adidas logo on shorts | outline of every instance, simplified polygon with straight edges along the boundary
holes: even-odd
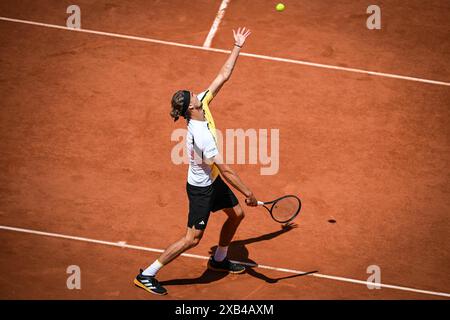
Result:
[[[206,222],[202,221],[198,224],[200,225],[204,225],[205,223]]]

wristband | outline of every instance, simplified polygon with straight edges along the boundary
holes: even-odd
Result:
[[[239,45],[235,43],[234,45],[240,48],[242,48],[242,46],[239,46]]]

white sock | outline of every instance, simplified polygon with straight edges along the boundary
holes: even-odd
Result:
[[[159,270],[163,267],[163,264],[162,264],[157,260],[146,269],[142,272],[143,275],[150,276],[155,276]]]
[[[227,256],[228,246],[222,247],[223,246],[218,246],[215,252],[214,259],[215,261],[219,262],[223,261],[226,257]]]

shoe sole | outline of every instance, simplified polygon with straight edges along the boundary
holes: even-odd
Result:
[[[136,279],[134,279],[134,284],[138,287],[145,290],[146,291],[153,294],[158,295],[167,295],[167,291],[164,293],[158,293],[151,290],[141,283]]]
[[[209,263],[208,265],[208,269],[215,271],[222,272],[226,272],[234,274],[239,274],[245,272],[246,270],[245,268],[241,270],[237,271],[234,271],[226,269],[221,269],[212,267]]]

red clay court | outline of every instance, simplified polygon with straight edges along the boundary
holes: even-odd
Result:
[[[81,31],[66,28],[68,0],[17,1],[0,1],[0,299],[449,299],[450,295],[450,107],[450,3],[444,0],[376,1],[382,10],[380,31],[366,29],[368,1],[285,1],[286,10],[278,13],[272,0],[230,0],[210,48],[203,46],[221,4],[222,0],[166,1],[76,1],[81,10]],[[216,245],[225,214],[213,214],[201,243],[157,274],[170,293],[162,298],[135,288],[132,281],[139,269],[151,263],[162,250],[185,233],[188,201],[185,192],[186,165],[174,165],[170,153],[175,144],[170,138],[174,129],[186,127],[182,120],[174,124],[169,117],[170,99],[175,90],[186,88],[199,92],[206,89],[224,62],[233,44],[232,29],[244,25],[252,30],[232,77],[210,106],[218,128],[280,129],[279,172],[275,175],[260,175],[260,164],[232,165],[262,201],[290,193],[300,195],[304,204],[295,229],[284,230],[259,208],[245,208],[246,216],[229,251],[231,259],[258,265],[242,275],[226,275],[207,271],[206,260],[212,247]],[[66,288],[67,267],[74,264],[81,268],[81,291]],[[381,288],[369,290],[367,267],[375,265],[381,269]]]

